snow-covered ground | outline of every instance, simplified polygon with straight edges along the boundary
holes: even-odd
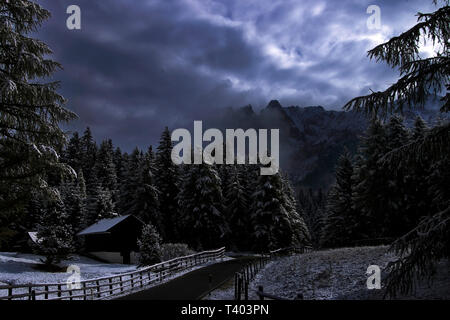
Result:
[[[38,284],[56,284],[58,283],[65,284],[71,274],[63,272],[43,272],[35,269],[35,266],[40,263],[41,256],[30,254],[0,252],[0,286],[5,285]],[[63,261],[59,264],[64,266],[75,265],[80,268],[80,280],[86,280],[122,274],[137,270],[137,266],[133,265],[113,264],[104,263],[82,256],[74,255],[72,259]],[[232,258],[225,257],[172,274],[163,280],[165,282],[182,275],[193,270],[201,268],[214,263],[227,260]],[[161,283],[153,283],[143,288],[138,288],[134,291],[127,292],[127,294],[154,286]],[[0,289],[0,296],[7,295],[7,289]],[[15,294],[26,293],[26,289],[15,291]],[[44,298],[41,295],[36,298]],[[122,279],[127,280],[127,276]]]
[[[0,252],[0,285],[13,285],[37,283],[41,284],[46,283],[65,283],[71,274],[62,272],[53,273],[49,272],[42,272],[34,268],[35,265],[40,263],[41,256],[30,254],[12,253]],[[64,266],[75,265],[79,267],[81,280],[96,278],[118,274],[129,272],[137,270],[136,265],[110,264],[105,264],[83,256],[74,255],[72,259],[63,261],[59,264]]]
[[[249,299],[259,299],[255,292],[259,286],[263,286],[265,292],[287,299],[295,299],[299,293],[306,299],[382,299],[382,290],[368,290],[366,285],[367,279],[366,271],[369,265],[377,265],[383,270],[389,262],[397,259],[394,255],[387,252],[388,247],[384,246],[374,247],[345,248],[333,250],[320,251],[280,258],[269,263],[264,269],[259,272],[249,286]],[[421,283],[416,292],[409,296],[400,298],[415,299],[450,299],[450,270],[448,260],[439,264],[438,272],[430,288],[427,283]],[[213,292],[207,299],[220,300],[233,299],[234,288],[231,282]],[[381,280],[383,284],[383,274]]]

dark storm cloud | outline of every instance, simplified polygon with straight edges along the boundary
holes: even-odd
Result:
[[[351,1],[279,1],[265,0],[251,1],[229,0],[136,1],[124,0],[61,0],[59,1],[38,1],[54,15],[43,27],[39,34],[54,50],[54,58],[63,64],[64,70],[55,76],[62,81],[62,93],[70,100],[69,105],[81,118],[71,126],[79,130],[89,124],[99,139],[110,137],[126,151],[137,145],[143,147],[156,142],[165,125],[174,128],[190,125],[194,119],[203,120],[215,116],[222,107],[250,104],[261,107],[271,99],[279,99],[284,105],[323,105],[329,108],[339,108],[353,96],[367,93],[369,89],[380,89],[394,80],[394,73],[387,68],[369,61],[366,56],[367,50],[412,25],[415,21],[414,12],[432,8],[421,1]],[[371,3],[381,6],[383,29],[374,31],[366,30],[366,9]],[[66,28],[66,8],[72,4],[80,5],[82,13],[82,30],[71,31]]]

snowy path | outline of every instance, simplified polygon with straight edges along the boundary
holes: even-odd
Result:
[[[133,294],[118,298],[122,300],[191,300],[200,299],[204,294],[208,292],[210,288],[209,279],[210,274],[212,279],[211,288],[213,288],[230,278],[246,264],[253,257],[244,257],[213,264],[197,270],[188,273],[182,276],[172,280],[164,284]]]

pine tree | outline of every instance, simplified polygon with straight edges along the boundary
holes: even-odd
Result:
[[[382,238],[386,235],[386,231],[389,226],[385,224],[386,218],[386,213],[389,208],[385,200],[388,198],[386,187],[389,176],[380,166],[379,161],[387,153],[387,136],[386,131],[381,122],[375,117],[371,122],[363,139],[358,154],[354,172],[355,186],[353,193],[354,210],[359,214],[359,222],[358,227],[355,233],[360,235],[364,238],[358,240]]]
[[[210,249],[225,244],[225,238],[229,233],[228,224],[224,216],[223,199],[221,188],[221,182],[215,167],[208,164],[186,166],[181,191],[178,199],[181,210],[180,225],[182,227],[183,235],[188,239],[187,243],[192,247],[199,249]]]
[[[325,215],[325,209],[326,201],[324,201],[322,192],[317,191],[317,196],[312,189],[305,190],[301,188],[297,195],[298,203],[297,205],[299,212],[303,212],[304,220],[309,232],[311,245],[316,248],[320,248],[320,236],[321,236],[324,223]]]
[[[336,181],[330,190],[327,202],[325,223],[322,231],[321,244],[322,247],[336,247],[349,246],[353,245],[353,241],[360,239],[360,235],[356,234],[358,230],[357,219],[353,206],[352,192],[354,187],[353,174],[353,166],[351,156],[347,149],[339,158],[336,168]]]
[[[118,213],[116,212],[111,193],[108,189],[104,189],[100,184],[96,184],[88,195],[87,200],[87,210],[86,217],[84,220],[84,224],[88,226],[102,219],[114,218],[118,216]]]
[[[400,72],[400,79],[383,92],[374,92],[370,95],[355,98],[346,104],[344,108],[365,112],[369,114],[380,113],[401,113],[405,105],[410,109],[423,106],[430,93],[436,94],[446,89],[448,94],[442,99],[441,113],[450,111],[449,55],[450,17],[450,2],[446,0],[441,1],[435,0],[434,4],[442,3],[442,6],[432,13],[418,13],[418,23],[410,29],[369,51],[369,56],[379,61],[383,61]],[[418,277],[427,277],[433,274],[434,266],[439,259],[450,257],[449,242],[449,196],[438,182],[437,184],[440,196],[433,200],[435,207],[430,208],[430,215],[424,219],[412,230],[394,242],[392,248],[401,258],[394,263],[390,265],[386,291],[391,296],[399,292],[404,293],[409,293]],[[408,166],[420,164],[429,161],[432,167],[438,167],[447,160],[450,149],[450,123],[443,123],[428,131],[424,138],[418,139],[388,153],[383,159],[384,166],[392,168],[400,166]],[[427,58],[422,58],[419,51],[421,44],[426,42],[433,43],[434,55]],[[444,169],[445,173],[449,171]]]
[[[42,261],[47,265],[58,263],[62,260],[67,258],[74,250],[73,243],[73,233],[67,221],[67,214],[63,203],[58,193],[56,193],[56,198],[43,198],[44,208],[42,211],[41,217],[37,227],[37,242],[35,246],[36,253],[44,256],[46,260]]]
[[[155,158],[153,152],[151,145],[145,155],[144,154],[142,169],[142,183],[141,192],[139,192],[142,203],[142,210],[140,216],[141,220],[147,223],[151,222],[154,225],[160,230],[163,229],[163,223],[162,218],[160,214],[159,207],[159,199],[160,193],[156,185],[155,177],[156,169],[154,165]]]
[[[98,182],[96,178],[94,173],[94,169],[96,162],[97,146],[93,138],[91,131],[89,127],[87,127],[81,139],[81,149],[82,165],[81,169],[83,170],[84,175],[86,182],[89,190],[91,184],[94,188],[96,183]]]
[[[164,228],[161,230],[161,234],[165,242],[175,242],[182,239],[182,236],[177,229],[178,210],[179,210],[176,199],[179,193],[179,176],[178,167],[172,162],[171,155],[173,144],[171,140],[170,130],[166,127],[161,137],[159,145],[157,149],[155,161],[156,175],[156,185],[158,186],[160,193],[159,201],[160,207],[160,212],[162,219]]]
[[[143,157],[142,152],[137,148],[135,148],[129,157],[126,157],[126,162],[123,175],[123,180],[121,185],[120,200],[120,208],[121,214],[127,215],[130,214],[138,216],[142,213],[141,210],[139,200],[139,194],[138,190],[142,188],[142,179]]]
[[[84,225],[83,221],[86,214],[86,194],[84,182],[84,178],[81,169],[78,174],[76,179],[68,179],[64,180],[59,188],[61,195],[61,199],[64,205],[66,212],[67,218],[67,222],[71,229],[75,234],[83,229]]]
[[[111,139],[102,142],[97,152],[95,159],[95,165],[93,170],[93,174],[95,175],[98,182],[103,188],[108,190],[111,194],[114,202],[116,202],[117,186],[117,179],[116,168],[114,163],[113,154],[113,145]]]
[[[287,176],[282,176],[284,203],[284,204],[289,216],[289,220],[292,230],[293,236],[291,241],[291,245],[295,247],[302,247],[310,245],[310,234],[307,226],[303,218],[303,212],[299,206],[298,208],[297,202],[295,198],[294,192]]]
[[[66,163],[67,164],[71,167],[77,172],[82,168],[82,164],[81,141],[78,132],[75,132],[69,141],[69,142],[66,149],[64,150],[62,158],[62,162]]]
[[[417,116],[414,123],[413,131],[411,137],[413,142],[424,138],[428,130],[428,127],[426,123],[421,116]]]
[[[284,205],[284,199],[282,182],[279,172],[278,174],[267,176],[263,175],[259,176],[256,185],[256,190],[252,196],[251,203],[251,218],[252,232],[251,237],[254,250],[265,252],[276,249],[286,247],[290,245],[293,237],[293,231],[290,223],[289,214]]]
[[[161,239],[155,227],[151,224],[147,224],[143,227],[141,236],[138,241],[139,253],[140,254],[139,259],[141,265],[146,266],[154,264],[161,262],[162,255],[161,244]]]
[[[249,242],[248,235],[250,231],[249,224],[249,212],[248,208],[249,202],[248,194],[244,188],[242,181],[243,179],[242,174],[236,166],[230,166],[229,171],[228,184],[229,182],[228,188],[222,184],[227,190],[224,198],[226,217],[229,222],[230,228],[230,235],[228,242],[231,247],[243,250],[249,250]]]
[[[66,100],[56,92],[60,83],[47,81],[62,66],[50,59],[51,49],[43,42],[31,37],[33,33],[37,32],[42,23],[50,17],[50,13],[34,2],[26,0],[19,1],[0,1],[0,8],[0,141],[0,216],[4,216],[8,213],[17,214],[28,202],[33,191],[45,188],[49,191],[53,191],[45,179],[45,171],[70,173],[70,168],[58,161],[60,152],[66,140],[65,133],[59,128],[60,122],[68,122],[77,116],[64,107]]]

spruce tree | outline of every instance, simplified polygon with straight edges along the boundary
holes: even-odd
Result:
[[[180,226],[184,236],[188,239],[188,244],[198,250],[216,248],[221,245],[225,244],[226,237],[229,233],[228,224],[224,215],[223,198],[220,179],[216,169],[211,165],[205,164],[187,166],[183,178],[183,182],[180,195],[178,199],[181,210],[180,219]]]
[[[96,163],[97,145],[94,140],[91,131],[89,127],[87,127],[81,139],[81,149],[82,165],[81,169],[83,170],[84,176],[88,189],[92,186],[95,187],[95,184],[98,182],[94,172],[94,168]]]
[[[440,109],[442,113],[450,111],[449,55],[450,17],[449,0],[434,1],[434,5],[443,4],[432,13],[418,13],[418,23],[405,32],[376,47],[369,51],[369,56],[379,61],[383,61],[400,72],[398,81],[382,92],[373,92],[369,95],[355,98],[346,104],[344,108],[364,112],[372,115],[376,113],[401,113],[405,107],[412,109],[423,106],[427,97],[447,90]],[[449,196],[440,183],[432,182],[439,196],[433,199],[435,206],[430,208],[430,215],[424,219],[412,230],[394,242],[392,248],[402,258],[390,265],[386,291],[391,296],[399,292],[410,293],[418,277],[427,277],[433,274],[435,264],[441,259],[450,257],[449,242]],[[393,167],[420,164],[429,161],[432,167],[437,168],[446,161],[450,152],[450,123],[442,123],[429,130],[424,138],[416,140],[390,152],[383,159],[385,166]],[[421,44],[426,42],[434,45],[434,55],[423,59],[419,51]]]
[[[113,145],[111,139],[102,142],[97,152],[95,160],[95,165],[93,169],[93,173],[96,177],[98,183],[100,183],[103,188],[109,190],[113,198],[113,201],[116,202],[117,186],[117,179],[116,168],[114,162],[113,149]]]
[[[55,198],[43,198],[44,207],[41,214],[40,220],[37,226],[37,242],[34,249],[36,253],[44,256],[46,258],[42,262],[47,265],[52,265],[58,263],[62,260],[67,258],[74,251],[73,242],[73,233],[68,223],[68,219],[64,204],[57,193]]]
[[[333,247],[352,246],[354,240],[358,240],[361,236],[357,234],[358,228],[358,222],[353,205],[352,192],[354,187],[352,158],[348,150],[345,150],[338,160],[335,172],[336,180],[329,193],[326,210],[326,217],[324,222],[324,226],[321,237],[321,246],[326,247]]]
[[[159,145],[157,149],[155,160],[156,176],[156,185],[158,186],[160,193],[159,201],[160,207],[160,212],[162,219],[164,228],[161,230],[161,234],[165,242],[175,242],[182,239],[182,236],[177,229],[178,210],[179,210],[176,199],[179,193],[179,176],[178,167],[172,162],[171,155],[173,144],[171,140],[171,135],[169,129],[166,127],[161,137]]]
[[[146,223],[151,223],[156,226],[158,230],[163,229],[163,223],[162,218],[160,214],[159,207],[159,201],[160,193],[156,185],[155,177],[156,169],[154,165],[155,158],[153,152],[151,145],[147,152],[144,156],[142,166],[142,185],[139,192],[139,196],[141,200],[142,204],[141,212],[139,215],[141,219]]]
[[[387,211],[389,207],[386,201],[388,194],[386,187],[390,176],[380,167],[380,159],[386,154],[388,144],[386,130],[380,121],[376,118],[373,118],[362,140],[355,166],[355,186],[353,194],[354,209],[357,211],[359,216],[357,229],[355,233],[361,235],[362,238],[358,240],[383,238],[386,233],[389,226],[385,224]]]
[[[19,1],[0,1],[0,8],[0,161],[0,216],[5,216],[9,213],[15,215],[27,204],[33,191],[44,188],[52,192],[54,191],[45,180],[45,171],[70,172],[70,168],[59,162],[59,153],[66,142],[66,135],[59,127],[60,123],[69,121],[75,118],[75,114],[64,108],[66,101],[57,91],[60,83],[50,80],[55,71],[61,69],[61,65],[51,59],[52,50],[43,42],[32,37],[33,33],[37,32],[42,23],[50,17],[50,12],[46,10],[36,3],[28,0]]]
[[[85,189],[84,178],[81,170],[77,173],[77,178],[66,178],[61,184],[59,188],[61,195],[61,199],[64,204],[66,212],[67,218],[67,222],[71,229],[75,234],[83,229],[84,225],[84,218],[86,214],[86,202],[87,198]]]
[[[250,231],[249,224],[249,212],[248,208],[249,202],[248,194],[246,191],[242,182],[243,176],[239,169],[235,166],[231,166],[229,169],[228,186],[224,198],[226,218],[230,226],[230,236],[228,240],[229,245],[233,248],[236,248],[242,250],[248,250],[249,242],[248,236]]]
[[[123,175],[123,180],[121,185],[120,200],[120,213],[126,215],[130,214],[138,216],[142,213],[139,201],[140,201],[139,191],[142,187],[142,180],[143,156],[141,151],[137,148],[135,148],[129,157],[126,162],[125,168]]]
[[[155,227],[150,224],[145,224],[142,230],[142,233],[138,241],[139,253],[139,259],[140,265],[145,266],[155,264],[161,262],[162,255],[161,244],[161,239]]]
[[[259,176],[256,185],[256,190],[252,196],[251,201],[251,222],[252,230],[251,237],[253,249],[262,252],[290,246],[293,236],[293,231],[290,222],[289,214],[284,205],[284,200],[282,180],[279,173],[267,176],[263,175]]]
[[[115,206],[113,201],[111,192],[107,189],[104,189],[100,184],[96,184],[88,195],[87,200],[86,218],[84,220],[84,224],[87,226],[93,224],[102,219],[107,219],[117,217],[118,215],[117,211],[115,210]]]
[[[292,230],[292,236],[291,245],[297,248],[306,246],[310,244],[310,234],[307,226],[303,218],[303,211],[297,204],[292,186],[287,175],[282,176],[284,203],[284,204],[289,216],[289,220]]]
[[[67,148],[63,151],[62,161],[67,164],[71,167],[77,172],[82,168],[82,161],[81,144],[81,140],[79,136],[78,132],[75,132],[69,141]]]

